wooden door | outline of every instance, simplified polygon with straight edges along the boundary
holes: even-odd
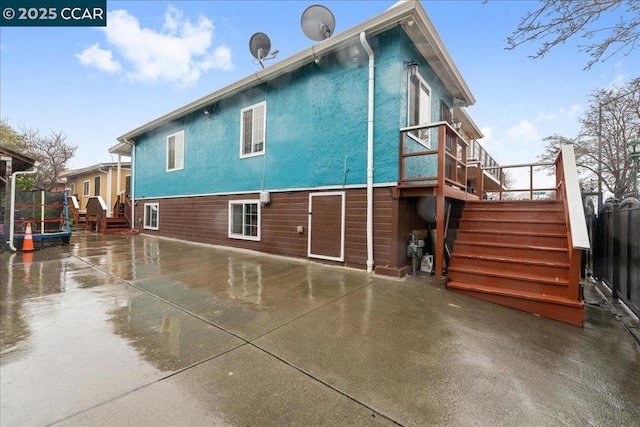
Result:
[[[345,210],[345,192],[322,192],[320,193],[312,193],[309,197],[309,214],[308,227],[309,231],[308,252],[308,257],[337,261],[344,261]]]

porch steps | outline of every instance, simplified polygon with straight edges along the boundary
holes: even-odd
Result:
[[[125,217],[107,217],[106,228],[103,232],[105,234],[112,234],[117,233],[121,231],[124,231],[130,228],[130,225],[128,221]]]
[[[563,201],[540,201],[481,201],[467,202],[462,214],[448,269],[449,282],[446,287],[452,291],[576,325],[583,325],[583,303],[575,289],[579,284],[572,278]]]

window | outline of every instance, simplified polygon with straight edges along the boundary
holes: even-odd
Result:
[[[87,197],[88,196],[90,195],[90,181],[86,180],[88,181],[83,181],[83,196]]]
[[[241,138],[240,157],[248,157],[263,154],[265,142],[266,103],[263,102],[241,110]]]
[[[75,185],[74,183],[70,183],[68,189],[68,194],[73,196],[74,195],[76,194],[75,189]]]
[[[409,97],[408,126],[413,126],[429,124],[431,121],[431,89],[419,75],[409,79]],[[420,129],[408,133],[416,140],[430,149],[430,129]]]
[[[98,176],[94,178],[94,196],[100,196],[100,177]]]
[[[125,179],[125,193],[128,197],[129,196],[131,195],[131,175],[127,175]]]
[[[180,170],[184,168],[184,130],[176,133],[172,134],[167,137],[167,159],[166,170],[171,171]]]
[[[159,203],[145,203],[144,208],[144,228],[147,229],[158,230],[158,223]]]
[[[229,201],[229,237],[232,238],[260,241],[260,206],[258,201],[254,200],[248,200],[244,201]]]
[[[448,105],[443,101],[445,100],[441,100],[440,103],[440,120],[448,122],[450,124],[454,123],[453,122],[452,112]]]

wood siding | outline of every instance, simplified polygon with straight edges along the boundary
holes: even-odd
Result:
[[[234,247],[293,257],[307,258],[308,246],[308,225],[309,191],[272,192],[270,204],[261,208],[261,241],[255,241],[228,238],[228,202],[234,200],[258,200],[258,194],[247,194],[139,200],[136,204],[135,227],[145,233],[195,242]],[[398,211],[399,201],[392,197],[394,188],[375,188],[374,193],[374,266],[397,270],[409,264],[406,257],[397,255],[405,251],[406,239],[398,236]],[[345,189],[345,237],[344,262],[319,261],[359,268],[366,268],[367,251],[366,240],[366,189]],[[144,203],[159,203],[159,230],[144,230],[142,224]],[[409,229],[422,222],[412,219],[408,225],[403,225],[401,229]],[[303,226],[303,234],[297,232],[297,226]],[[410,216],[411,208],[407,208],[404,216]]]
[[[310,195],[310,247],[309,256],[325,258],[343,259],[342,237],[343,227],[343,194],[325,193],[316,193]]]

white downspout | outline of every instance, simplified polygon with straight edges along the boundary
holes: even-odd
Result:
[[[117,192],[116,190],[116,195],[119,196],[121,191],[121,155],[119,154],[118,153],[117,173],[116,182]]]
[[[375,61],[374,53],[367,41],[365,32],[360,32],[360,42],[367,53],[369,58],[368,93],[368,130],[367,153],[367,262],[367,272],[372,273],[374,264],[373,249],[373,193],[374,139],[374,76]]]
[[[130,225],[131,229],[135,229],[135,171],[135,144],[123,137],[123,142],[131,146],[131,152],[130,159],[131,157],[130,166],[131,174],[130,183],[130,187],[131,195],[130,193],[131,207],[131,223]]]
[[[15,203],[16,183],[16,179],[18,175],[34,174],[38,171],[38,167],[39,163],[36,162],[32,170],[26,171],[18,171],[14,172],[11,176],[11,201],[10,214],[9,237],[8,241],[10,249],[15,252],[18,249],[13,245],[15,223],[14,219],[15,213]]]

